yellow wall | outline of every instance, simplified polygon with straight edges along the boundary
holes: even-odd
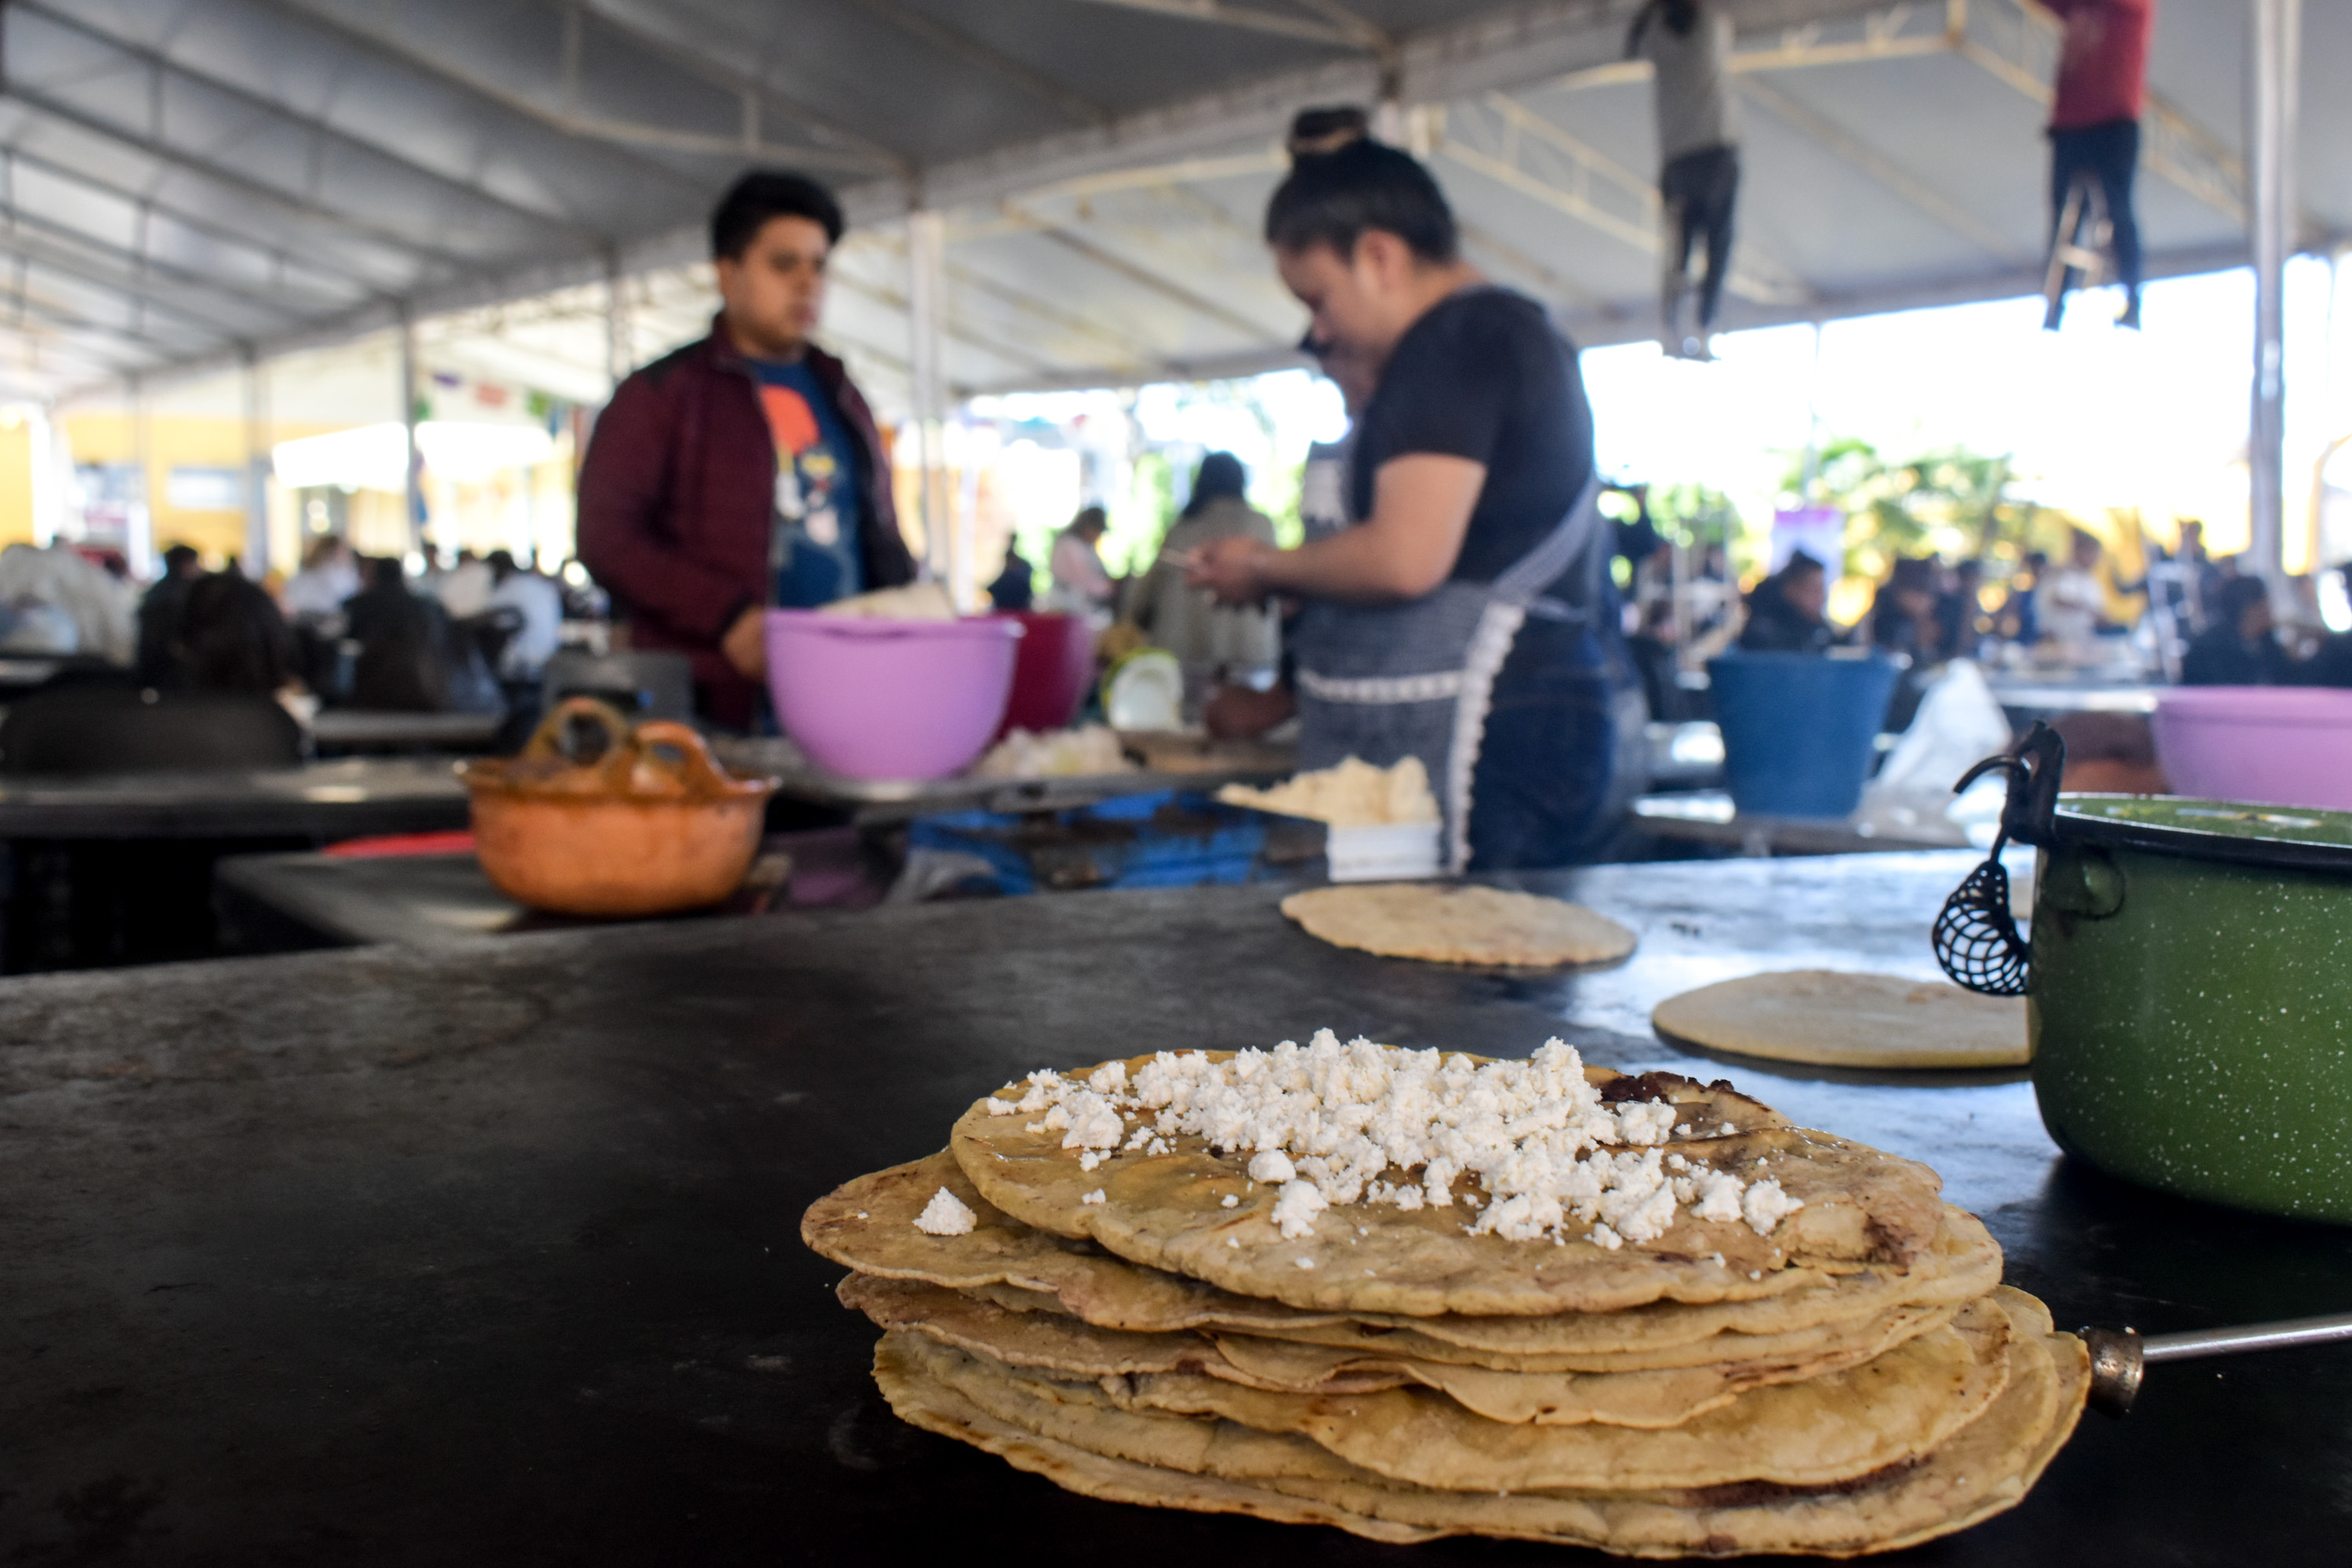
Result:
[[[148,417],[147,485],[153,542],[157,551],[183,542],[202,551],[210,565],[247,551],[247,515],[242,509],[193,510],[171,506],[168,479],[174,467],[243,468],[247,459],[247,431],[244,420],[226,417],[155,414]],[[95,411],[61,414],[58,421],[75,464],[137,462],[138,436],[133,416],[126,411]],[[330,426],[277,421],[266,432],[270,442],[320,433]],[[4,534],[11,513],[5,509],[6,458],[0,454],[0,534]],[[29,538],[29,494],[27,490],[26,538]]]
[[[19,416],[0,416],[0,546],[16,542],[32,542],[35,537],[33,510],[32,429],[30,422]]]

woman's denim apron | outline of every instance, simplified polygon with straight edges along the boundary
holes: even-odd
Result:
[[[1382,767],[1414,755],[1426,766],[1444,814],[1446,869],[1458,873],[1473,864],[1550,865],[1582,857],[1596,826],[1622,805],[1625,725],[1602,616],[1609,535],[1596,477],[1548,536],[1489,584],[1450,580],[1412,603],[1371,607],[1308,600],[1293,628],[1301,768],[1328,767],[1350,755]],[[1576,605],[1545,593],[1578,566],[1590,581]],[[1338,463],[1318,450],[1303,489],[1329,483]]]

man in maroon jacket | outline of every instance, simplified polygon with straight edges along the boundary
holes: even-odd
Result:
[[[839,361],[808,342],[820,314],[827,259],[845,226],[838,205],[822,185],[796,174],[754,171],[731,187],[712,216],[712,247],[722,307],[708,336],[626,377],[598,420],[579,477],[579,554],[613,598],[635,647],[681,650],[693,656],[698,710],[720,724],[744,728],[757,716],[766,666],[762,611],[771,604],[801,608],[913,580],[916,566],[898,531],[887,460],[873,415]]]

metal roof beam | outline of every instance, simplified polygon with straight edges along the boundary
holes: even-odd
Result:
[[[1005,81],[1034,99],[1050,104],[1079,124],[1106,125],[1114,118],[1108,110],[969,36],[929,18],[893,0],[855,0],[858,5],[904,33],[919,38]]]
[[[4,296],[0,296],[0,318],[13,313],[19,331],[26,315],[36,315],[65,330],[94,333],[121,342],[142,344],[168,354],[186,353],[186,347],[150,336],[138,329],[94,320],[61,306],[33,298],[26,289],[25,278],[21,272]]]
[[[746,110],[743,133],[732,136],[683,131],[583,114],[567,108],[551,107],[487,73],[441,57],[392,28],[353,19],[313,0],[251,0],[259,5],[446,83],[565,135],[619,146],[709,156],[791,159],[821,167],[874,174],[875,159],[828,148],[778,145],[760,139],[757,110]],[[667,181],[681,181],[678,172],[654,163],[646,166]]]
[[[362,137],[320,120],[298,112],[287,105],[215,74],[198,69],[163,53],[131,42],[79,16],[54,9],[46,0],[11,0],[0,16],[31,16],[86,37],[117,52],[149,71],[176,76],[240,104],[284,121],[314,139],[334,142],[383,161],[449,190],[576,237],[591,237],[572,215],[526,205],[418,160],[395,145]]]
[[[1027,292],[950,260],[944,268],[950,283],[992,299],[1037,320],[1087,337],[1139,363],[1150,358],[1154,351],[1148,345],[1109,329],[1098,321],[1044,301]],[[905,246],[894,237],[876,236],[869,240],[894,255],[904,257]],[[1029,226],[1024,224],[1018,231],[1028,232]]]
[[[21,163],[39,170],[47,177],[136,205],[140,205],[215,242],[258,255],[282,280],[291,259],[283,248],[266,247],[249,237],[169,204],[153,199],[137,190],[93,176],[17,146],[4,150],[8,164]],[[379,286],[359,273],[333,264],[305,258],[299,265],[338,277],[371,294],[379,293]],[[102,243],[84,237],[87,243]],[[64,230],[69,226],[55,225]]]
[[[1008,213],[1027,224],[1041,237],[1193,311],[1217,321],[1256,341],[1285,335],[1253,321],[1223,304],[1165,278],[1048,219],[1007,202]]]
[[[2000,260],[2021,266],[2032,265],[2033,258],[2014,246],[2010,240],[1797,98],[1762,79],[1749,79],[1740,83],[1740,89],[1833,155],[1864,174],[1924,215]]]
[[[352,231],[419,259],[435,261],[457,269],[478,265],[474,259],[418,242],[404,232],[361,216],[321,206],[309,199],[96,116],[13,80],[6,87],[7,96],[55,119],[163,163],[169,163],[262,202],[304,222],[321,223]]]
[[[1256,31],[1352,50],[1362,50],[1368,47],[1358,29],[1251,7],[1225,5],[1220,0],[1080,0],[1087,3],[1183,20]]]
[[[946,336],[1006,363],[1036,370],[1050,369],[1051,362],[1027,351],[1007,345],[950,321],[943,325]],[[832,275],[831,285],[862,296],[890,310],[907,313],[911,308],[908,296],[886,286],[838,273]]]
[[[838,144],[837,148],[774,149],[781,154],[801,158],[813,163],[835,159],[842,153],[863,154],[869,166],[879,165],[903,175],[912,173],[913,162],[905,154],[860,133],[772,89],[764,79],[698,47],[683,43],[620,12],[607,0],[556,0],[567,13],[588,16],[677,67],[740,97],[755,94],[761,103],[782,105],[787,119],[812,135]]]
[[[1502,123],[1494,148],[1471,145],[1453,133],[1456,116],[1437,118],[1432,155],[1448,159],[1551,207],[1655,259],[1663,254],[1662,204],[1654,184],[1507,96],[1498,92],[1487,94],[1482,105]],[[1793,269],[1772,258],[1748,238],[1738,245],[1727,288],[1737,296],[1763,303],[1797,303],[1812,297],[1813,290]],[[1531,139],[1567,163],[1570,178],[1565,184],[1530,167],[1526,154]],[[1611,209],[1594,199],[1596,184],[1617,191],[1639,209],[1638,218]]]
[[[27,230],[46,237],[65,251],[77,253],[71,262],[59,258],[58,266],[88,266],[89,253],[124,262],[138,271],[168,280],[184,289],[194,289],[247,304],[284,317],[285,299],[244,289],[179,265],[89,236],[68,225],[0,199],[0,220],[5,220],[8,234],[21,237]]]
[[[25,234],[16,224],[16,214],[8,211],[9,231],[0,234],[0,253],[65,272],[89,285],[116,295],[142,301],[146,308],[177,318],[208,332],[226,337],[247,336],[253,330],[251,323],[208,316],[187,307],[188,290],[184,286],[166,294],[135,274],[111,268],[102,271],[88,256],[73,254],[69,247],[51,245]]]

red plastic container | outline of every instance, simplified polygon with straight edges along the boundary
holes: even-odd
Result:
[[[998,738],[1016,728],[1039,732],[1062,729],[1071,723],[1094,678],[1095,637],[1084,618],[1059,613],[1006,612],[996,617],[1019,622],[1024,629],[1018,647],[1011,692]]]

